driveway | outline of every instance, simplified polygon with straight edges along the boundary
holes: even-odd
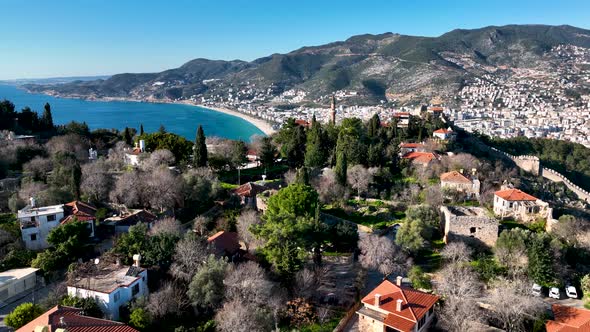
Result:
[[[584,301],[580,299],[563,298],[559,300],[553,299],[554,298],[545,297],[547,298],[543,298],[543,301],[551,305],[554,304],[558,304],[566,306],[574,307],[582,309],[584,309]]]

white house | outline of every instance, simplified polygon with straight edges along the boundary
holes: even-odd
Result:
[[[139,297],[148,295],[147,276],[147,270],[140,267],[140,255],[134,255],[134,265],[130,267],[111,264],[103,267],[97,266],[96,270],[87,272],[85,276],[77,278],[67,286],[67,291],[68,295],[82,298],[94,298],[105,315],[107,319],[118,320],[120,316],[120,308],[125,306],[134,299]]]
[[[36,274],[39,269],[35,268],[22,268],[18,269],[13,269],[6,271],[0,273],[0,304],[10,298],[31,290],[37,285],[37,276]]]
[[[433,133],[433,137],[436,138],[443,140],[446,140],[454,138],[454,134],[455,134],[451,128],[449,127],[448,129],[444,129],[444,128],[436,130]]]
[[[511,188],[494,192],[494,205],[493,209],[495,214],[503,218],[508,217],[512,217],[526,222],[533,221],[538,217],[545,218],[548,220],[552,219],[552,210],[547,203],[518,189]]]
[[[135,147],[124,152],[124,160],[125,164],[136,167],[140,165],[142,160],[146,153],[145,141],[140,139],[139,144],[139,145],[136,143]]]
[[[21,226],[22,239],[27,249],[34,250],[41,250],[46,248],[49,246],[46,240],[49,232],[60,224],[60,220],[64,217],[64,209],[63,205],[57,205],[41,207],[36,207],[34,198],[30,198],[30,204],[18,211],[17,216]]]

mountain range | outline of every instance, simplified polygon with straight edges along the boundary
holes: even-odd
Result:
[[[507,25],[468,30],[462,29],[453,30],[438,37],[425,37],[402,35],[393,33],[357,35],[345,40],[318,46],[304,47],[285,54],[274,54],[248,62],[239,60],[229,61],[201,59],[192,60],[177,68],[157,73],[127,73],[114,75],[109,78],[87,81],[76,81],[63,84],[29,84],[24,86],[31,91],[72,97],[91,98],[125,98],[147,100],[173,100],[194,98],[209,98],[242,90],[241,98],[270,99],[288,90],[302,91],[305,95],[302,102],[312,103],[336,91],[354,91],[355,97],[348,100],[355,103],[376,103],[383,100],[395,100],[401,103],[426,100],[435,96],[447,98],[456,93],[467,80],[490,73],[515,68],[530,68],[548,65],[545,54],[557,45],[572,45],[590,48],[590,31],[570,26],[524,25]]]

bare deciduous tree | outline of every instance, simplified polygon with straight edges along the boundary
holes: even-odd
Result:
[[[148,198],[150,205],[163,211],[168,208],[173,208],[176,206],[181,204],[182,196],[182,184],[181,179],[168,169],[166,168],[157,168],[150,173],[147,180],[147,186]]]
[[[110,168],[116,170],[120,170],[124,167],[125,163],[124,164],[125,158],[125,149],[128,148],[127,144],[122,141],[118,141],[114,147],[108,150],[108,156],[107,161]]]
[[[283,175],[285,183],[288,185],[295,183],[297,175],[297,172],[293,170],[289,170]]]
[[[225,297],[230,300],[238,299],[244,303],[250,303],[260,305],[264,305],[271,298],[273,290],[275,286],[267,277],[265,271],[255,262],[249,261],[236,266],[232,264],[224,280],[225,290]]]
[[[257,212],[253,210],[245,210],[237,219],[237,230],[239,237],[245,244],[247,252],[252,247],[254,248],[261,244],[259,239],[251,233],[251,226],[260,224],[261,220]]]
[[[437,293],[442,295],[446,298],[471,299],[478,298],[481,294],[483,285],[479,280],[477,274],[468,266],[460,264],[447,264],[440,272],[435,286]]]
[[[452,297],[446,300],[438,313],[440,327],[444,330],[452,332],[477,331],[477,323],[483,323],[483,315],[476,302],[471,299],[463,299]]]
[[[149,295],[147,310],[156,318],[161,318],[170,315],[178,315],[190,306],[190,301],[186,293],[186,289],[178,285],[171,282],[165,282],[158,291]]]
[[[346,199],[346,188],[337,181],[335,172],[331,169],[325,169],[320,177],[316,178],[312,183],[317,191],[319,195],[320,200],[324,203],[330,203]]]
[[[544,304],[540,298],[532,296],[528,290],[525,282],[501,280],[494,287],[485,301],[491,306],[488,312],[493,319],[501,324],[503,329],[507,331],[527,331],[524,324],[526,320],[541,318],[545,311]]]
[[[88,150],[90,146],[88,140],[76,134],[68,134],[61,136],[56,136],[50,139],[46,145],[51,155],[55,155],[57,152],[68,152],[74,154],[79,161],[84,161],[88,160]]]
[[[18,196],[23,200],[28,203],[29,202],[29,198],[33,197],[36,198],[40,192],[41,192],[47,189],[47,185],[43,183],[37,182],[27,182],[22,185],[18,193]]]
[[[181,236],[183,232],[183,228],[181,223],[174,218],[168,217],[160,220],[155,223],[149,231],[149,235],[165,234],[169,234],[179,236]]]
[[[194,221],[193,229],[200,235],[203,236],[207,233],[209,224],[212,223],[210,219],[204,216],[197,216]]]
[[[200,266],[206,261],[208,255],[207,250],[207,245],[205,239],[198,237],[194,234],[188,233],[176,244],[174,259],[173,263],[170,269],[172,275],[177,279],[186,282],[190,282]]]
[[[361,237],[358,244],[361,251],[359,258],[360,263],[364,268],[377,270],[386,276],[393,273],[402,274],[405,272],[410,264],[410,260],[400,247],[395,245],[392,239],[385,236],[380,236],[368,234]]]
[[[142,168],[148,171],[153,170],[160,167],[167,167],[174,164],[175,158],[172,152],[166,149],[160,149],[151,153],[147,159],[141,163]]]
[[[216,330],[222,332],[262,332],[272,330],[272,321],[270,313],[262,308],[240,300],[238,299],[234,299],[224,304],[215,317],[216,325]]]
[[[307,267],[297,273],[295,281],[295,290],[296,296],[308,300],[312,298],[316,291],[323,283],[328,272],[328,267],[324,265],[320,266],[314,265],[314,268]]]
[[[38,155],[31,160],[23,165],[23,170],[26,175],[37,181],[46,181],[47,177],[47,173],[52,170],[52,163],[51,159],[47,158],[43,158]]]
[[[110,190],[113,184],[112,176],[110,175],[108,166],[104,159],[100,159],[95,162],[82,165],[82,180],[80,188],[83,194],[87,196],[93,202],[100,202],[104,201],[108,198]]]
[[[114,188],[110,193],[110,200],[116,203],[123,204],[128,207],[144,206],[145,186],[145,180],[142,179],[138,171],[134,170],[123,173],[116,181]]]
[[[347,179],[350,186],[357,191],[357,196],[360,201],[361,192],[366,192],[373,180],[373,177],[375,173],[375,169],[368,169],[361,165],[356,165],[347,170]]]
[[[452,264],[469,262],[472,254],[472,249],[467,246],[464,242],[452,242],[447,244],[441,252],[441,255],[446,262]]]

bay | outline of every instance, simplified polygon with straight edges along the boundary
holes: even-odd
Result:
[[[72,121],[86,122],[91,130],[101,128],[109,129],[113,128],[121,130],[127,127],[135,128],[139,131],[140,123],[146,132],[156,132],[162,124],[167,131],[180,135],[192,141],[195,137],[198,126],[202,125],[206,135],[210,138],[214,136],[249,141],[253,135],[264,135],[262,131],[252,124],[240,118],[205,108],[191,105],[116,101],[90,101],[78,99],[62,98],[39,94],[32,94],[11,85],[0,85],[0,100],[6,99],[14,103],[18,111],[27,106],[41,115],[43,111],[43,106],[47,101],[51,106],[54,124],[65,124]]]

